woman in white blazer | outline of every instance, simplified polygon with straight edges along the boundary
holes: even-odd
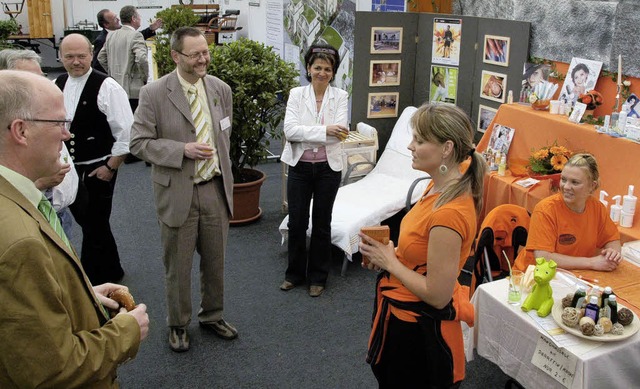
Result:
[[[342,165],[341,147],[340,142],[348,137],[348,92],[329,85],[334,78],[340,62],[338,51],[328,45],[312,45],[305,56],[306,77],[310,84],[292,89],[288,100],[284,126],[286,141],[281,160],[290,166],[287,185],[287,192],[289,216],[288,229],[288,266],[280,290],[287,291],[301,284],[309,284],[309,295],[313,297],[320,296],[324,290],[329,270],[331,255],[331,218],[334,201],[340,184]],[[312,197],[313,199],[311,244],[308,252],[306,246],[306,232],[309,222],[309,210]]]

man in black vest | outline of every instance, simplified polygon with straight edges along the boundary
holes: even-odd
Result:
[[[109,222],[117,170],[129,152],[130,129],[133,122],[133,116],[126,93],[115,80],[91,68],[92,54],[90,41],[84,36],[79,34],[70,34],[64,38],[60,46],[60,56],[67,73],[56,78],[56,84],[63,92],[68,117],[72,119],[70,131],[71,137],[65,142],[77,170],[80,181],[76,201],[70,206],[73,216],[82,228],[83,234],[81,260],[85,271],[93,284],[119,281],[124,275],[115,241]]]
[[[97,19],[99,26],[103,28],[103,29],[93,42],[93,56],[92,67],[106,74],[106,72],[97,59],[97,55],[104,45],[109,31],[114,31],[121,28],[120,20],[114,12],[108,9],[103,9],[97,13]],[[156,30],[162,27],[163,23],[162,19],[158,18],[148,27],[142,30],[141,32],[145,40],[156,35]]]

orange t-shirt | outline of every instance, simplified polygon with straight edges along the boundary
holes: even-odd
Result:
[[[456,231],[462,238],[460,257],[469,257],[477,226],[476,214],[473,199],[468,195],[461,196],[435,210],[432,208],[440,194],[434,194],[423,197],[402,220],[396,254],[400,262],[408,268],[426,276],[428,259],[429,233],[432,228],[442,226]],[[455,312],[455,319],[437,321],[439,338],[450,352],[447,356],[450,360],[451,371],[453,382],[458,382],[465,378],[465,366],[464,345],[460,321],[464,321],[473,327],[474,313],[473,307],[469,301],[469,288],[461,286],[457,281],[452,296],[453,311],[448,307],[439,311]],[[377,289],[377,310],[369,343],[370,351],[376,335],[376,329],[389,318],[381,315],[384,298],[405,302],[420,302],[421,300],[411,292],[393,275],[379,278]],[[387,314],[391,313],[402,321],[417,322],[418,313],[391,305]],[[460,259],[455,259],[460,263]]]
[[[589,257],[598,254],[600,249],[609,242],[621,239],[619,232],[610,218],[604,205],[592,196],[587,199],[584,212],[577,213],[568,208],[563,199],[562,194],[558,193],[542,200],[535,208],[531,218],[530,227],[525,250],[520,251],[514,265],[515,269],[525,271],[529,264],[535,264],[533,250],[542,250],[554,253],[578,257]]]
[[[431,229],[440,226],[450,228],[460,235],[462,239],[460,258],[466,260],[470,253],[477,226],[476,213],[472,197],[468,195],[461,196],[435,210],[433,208],[436,201],[439,197],[439,193],[431,195],[427,195],[417,202],[407,215],[402,220],[396,253],[399,260],[405,266],[423,275],[427,272],[427,258],[429,242],[429,234]],[[419,301],[420,299],[411,292],[393,275],[381,281],[380,287],[384,290],[383,295],[391,293],[390,297],[403,301]],[[402,320],[415,322],[416,320],[406,315],[416,315],[412,312],[400,311],[392,307],[392,313]],[[460,263],[465,263],[461,259]]]

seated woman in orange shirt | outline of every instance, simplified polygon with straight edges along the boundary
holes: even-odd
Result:
[[[534,264],[534,258],[541,257],[554,260],[561,269],[589,269],[601,271],[614,271],[622,259],[619,232],[609,216],[606,208],[592,195],[599,185],[599,175],[597,162],[591,154],[576,154],[569,159],[561,173],[560,192],[543,200],[537,204],[532,215],[526,249],[520,252],[515,262],[514,268],[525,271],[529,264]]]

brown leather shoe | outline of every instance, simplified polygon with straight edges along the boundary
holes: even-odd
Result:
[[[200,326],[211,331],[216,335],[221,338],[227,340],[232,340],[238,337],[238,333],[237,329],[228,323],[223,319],[216,322],[199,322]]]
[[[186,328],[180,327],[170,327],[169,344],[172,351],[177,352],[183,352],[188,351],[190,347],[189,340],[189,336]]]
[[[284,291],[288,291],[294,288],[295,288],[296,285],[290,281],[284,280],[282,284],[280,285],[280,289]]]
[[[313,297],[317,297],[321,295],[326,287],[319,285],[311,285],[309,288],[309,296]]]

